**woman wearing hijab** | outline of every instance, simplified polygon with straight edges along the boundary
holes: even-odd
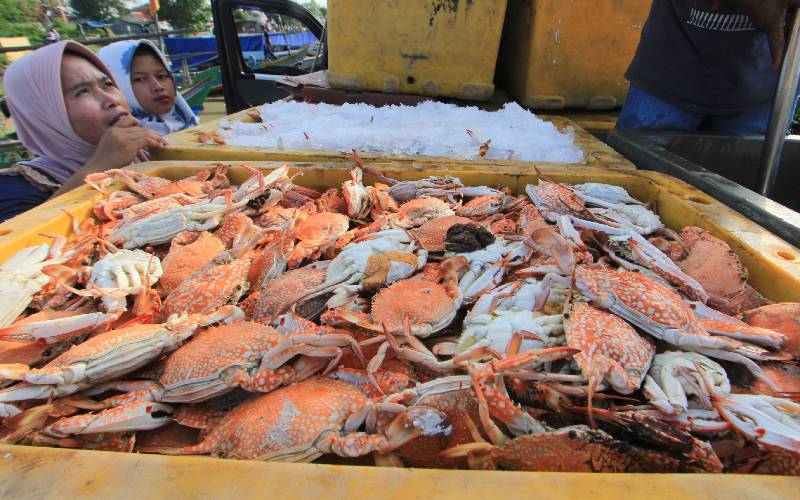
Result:
[[[97,55],[110,69],[129,105],[133,116],[139,120],[140,124],[163,135],[197,125],[199,121],[183,97],[177,91],[173,75],[166,60],[154,43],[148,40],[116,42],[100,49]]]
[[[43,47],[11,64],[4,77],[8,105],[20,140],[37,157],[0,172],[0,220],[4,220],[33,207],[46,200],[56,191],[64,191],[82,184],[85,174],[126,166],[133,162],[147,160],[145,148],[166,146],[166,141],[153,131],[139,126],[139,122],[131,114],[127,102],[117,86],[111,73],[90,49],[76,42],[64,41]]]

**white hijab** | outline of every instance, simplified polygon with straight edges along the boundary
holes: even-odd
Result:
[[[133,116],[139,119],[141,125],[151,129],[162,135],[191,127],[199,124],[199,119],[194,114],[186,101],[180,93],[176,93],[175,103],[172,110],[168,113],[157,115],[145,110],[138,102],[134,94],[131,81],[131,67],[134,54],[140,45],[147,45],[160,59],[174,81],[174,77],[164,56],[154,43],[148,40],[140,40],[115,42],[102,48],[96,53],[99,57],[108,67],[113,74],[119,88],[128,102]]]

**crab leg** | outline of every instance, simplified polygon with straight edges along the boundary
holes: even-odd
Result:
[[[322,439],[315,443],[316,448],[323,453],[332,453],[344,457],[356,457],[365,455],[372,452],[387,453],[396,449],[420,436],[430,436],[450,433],[452,428],[443,425],[446,420],[446,415],[437,410],[421,406],[417,406],[406,410],[392,420],[385,432],[385,436],[380,434],[354,433],[343,436],[333,433],[326,434]]]
[[[529,370],[544,363],[555,361],[569,357],[580,351],[570,347],[556,347],[534,351],[526,351],[506,358],[470,368],[473,385],[476,392],[481,392],[486,398],[492,416],[504,423],[516,435],[538,432],[545,432],[546,428],[539,422],[527,413],[518,408],[509,397],[502,377],[508,372],[525,368]]]

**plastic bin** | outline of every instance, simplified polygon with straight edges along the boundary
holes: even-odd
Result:
[[[237,497],[257,495],[272,498],[372,497],[399,498],[464,498],[465,493],[476,497],[527,497],[533,491],[543,498],[619,498],[620,492],[631,498],[673,499],[681,497],[793,498],[800,487],[800,478],[755,475],[534,473],[384,468],[342,465],[269,463],[199,457],[176,457],[6,445],[0,444],[0,492],[7,496],[66,497],[79,496],[150,497],[189,496]],[[677,229],[688,224],[701,226],[729,243],[750,272],[750,283],[772,300],[800,301],[800,251],[720,203],[683,182],[660,173],[639,171],[623,172],[589,168],[577,171],[545,166],[541,172],[556,181],[574,183],[592,181],[621,185],[643,201],[654,203],[665,224]],[[82,219],[90,216],[93,203],[103,195],[83,186],[0,225],[0,263],[19,249],[46,240],[39,232],[68,234],[71,226],[64,209]],[[502,166],[491,172],[450,170],[466,183],[508,186],[518,192],[538,178],[528,171]],[[300,184],[315,187],[331,187],[348,179],[348,166],[340,163],[289,165],[306,173],[295,180]],[[148,162],[135,167],[138,171],[178,179],[210,164],[204,162]],[[381,167],[385,174],[403,180],[421,178],[428,174],[409,169],[403,164],[388,164]],[[240,167],[230,170],[233,182],[241,182],[250,174]],[[280,163],[249,163],[261,169],[276,168]]]
[[[634,55],[651,2],[640,0],[598,0],[591,2],[579,0],[509,0],[498,64],[498,84],[509,91],[523,105],[538,109],[561,109],[565,107],[579,107],[591,109],[611,109],[622,105],[630,85],[623,76]]]
[[[201,161],[211,160],[232,161],[268,161],[325,162],[350,161],[353,157],[351,151],[273,149],[207,144],[200,142],[198,132],[211,133],[218,130],[222,120],[251,122],[254,120],[247,114],[252,110],[245,110],[226,117],[206,122],[194,127],[168,135],[170,145],[163,149],[151,150],[151,156],[154,160]],[[466,169],[489,169],[501,165],[515,166],[521,169],[548,166],[561,166],[565,168],[579,169],[585,166],[624,170],[634,170],[635,166],[621,155],[570,120],[554,116],[538,116],[553,123],[560,129],[573,128],[576,145],[582,150],[587,161],[583,164],[575,164],[540,162],[528,162],[509,160],[457,160],[441,157],[413,156],[371,152],[358,152],[365,161],[382,163],[394,161],[410,163],[412,168],[430,168],[440,165],[445,165],[449,168]]]
[[[455,97],[472,100],[487,100],[494,90],[493,80],[506,5],[506,0],[472,0],[460,2],[456,0],[412,0],[377,2],[366,0],[331,0],[328,4],[328,78],[332,87],[345,89]]]

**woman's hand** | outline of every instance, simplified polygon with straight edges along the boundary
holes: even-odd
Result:
[[[122,168],[132,163],[140,150],[147,148],[160,148],[165,146],[169,143],[157,133],[149,129],[138,126],[138,121],[129,115],[120,118],[116,124],[105,132],[101,138],[94,153],[79,171],[71,176],[52,196],[57,196],[82,184],[86,175],[95,172],[102,172],[109,169]]]
[[[148,148],[159,148],[167,145],[167,141],[157,133],[144,127],[139,127],[136,119],[129,115],[123,117],[112,127],[107,130],[101,138],[94,153],[87,162],[82,170],[86,173],[102,171],[115,168],[120,168],[128,165],[133,161],[140,150]]]

